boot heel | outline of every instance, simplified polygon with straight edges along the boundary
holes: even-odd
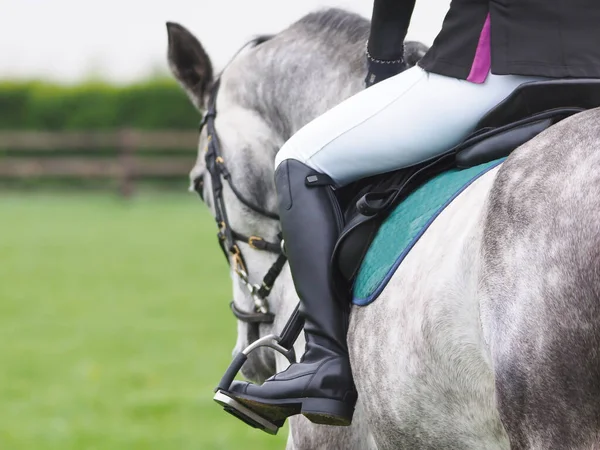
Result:
[[[301,414],[314,423],[319,424],[339,426],[347,426],[351,425],[354,410],[354,406],[344,402],[336,400],[326,399],[312,398],[302,400]]]

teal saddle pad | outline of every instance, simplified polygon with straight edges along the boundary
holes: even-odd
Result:
[[[383,290],[407,254],[431,224],[450,203],[474,181],[488,171],[500,164],[506,158],[502,158],[467,169],[451,169],[433,178],[415,190],[386,218],[377,232],[364,258],[354,283],[353,292],[353,304],[361,306],[367,305],[374,301]]]

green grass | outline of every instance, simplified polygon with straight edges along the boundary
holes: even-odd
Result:
[[[185,194],[145,195],[127,202],[107,194],[65,195],[29,195],[6,194],[0,197],[0,450],[199,449],[284,449],[286,429],[275,438],[253,429],[222,411],[212,399],[212,390],[228,364],[235,339],[235,322],[228,308],[232,288],[225,262],[216,241],[214,221],[194,196]]]

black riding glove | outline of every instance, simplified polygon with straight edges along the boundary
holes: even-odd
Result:
[[[366,52],[368,71],[365,82],[367,88],[379,82],[397,74],[408,68],[404,60],[404,43],[414,8],[416,0],[374,0],[370,31]]]
[[[408,67],[403,58],[392,60],[382,60],[373,58],[367,50],[366,54],[368,71],[365,79],[365,83],[367,88],[381,81],[398,74],[407,69]]]

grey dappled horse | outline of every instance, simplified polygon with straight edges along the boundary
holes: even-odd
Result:
[[[300,416],[291,417],[288,449],[558,449],[600,449],[600,154],[600,110],[591,110],[566,119],[518,149],[501,165],[480,178],[447,207],[421,237],[378,299],[367,307],[353,307],[348,338],[351,361],[359,398],[352,427],[316,426]],[[277,150],[298,128],[363,87],[365,73],[364,48],[370,25],[364,18],[337,9],[309,14],[268,41],[239,53],[222,73],[215,124],[225,162],[238,191],[268,211],[276,212],[276,197],[273,181],[273,163]],[[215,79],[209,58],[195,37],[178,24],[169,24],[169,63],[174,74],[198,109],[205,109],[208,92]],[[236,353],[260,336],[280,331],[298,302],[287,265],[277,280],[268,298],[275,323],[255,325],[239,322]],[[248,236],[257,235],[275,241],[279,232],[278,222],[246,207],[226,183],[223,193],[231,228]],[[258,383],[286,366],[286,361],[268,350],[252,353],[242,373]],[[277,256],[240,244],[252,281],[258,283]],[[205,133],[200,136],[199,157],[191,173],[192,182],[203,181],[205,201],[214,213],[210,180],[204,163]],[[234,303],[241,310],[252,310],[254,303],[245,286],[234,277]],[[412,64],[422,55],[423,47],[415,43],[406,47]],[[295,347],[301,353],[304,343],[301,338]]]

